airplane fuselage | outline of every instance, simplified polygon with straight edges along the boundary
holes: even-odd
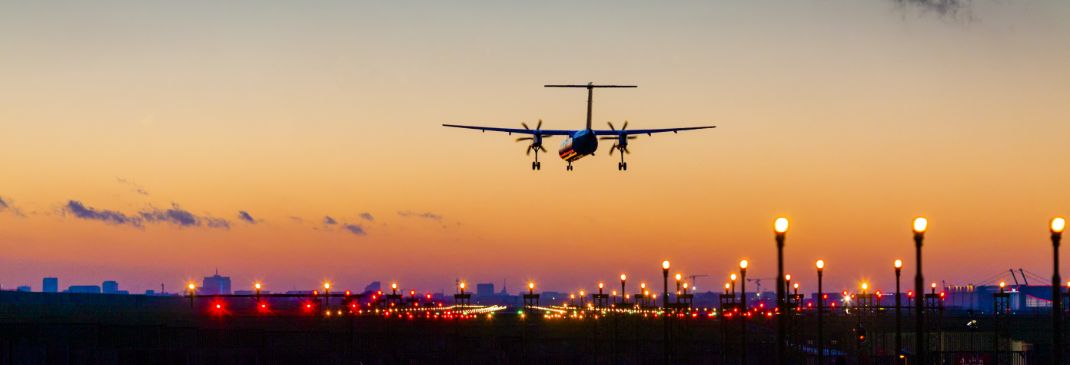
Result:
[[[592,154],[597,150],[598,144],[598,138],[592,130],[585,129],[574,132],[563,141],[559,150],[559,155],[564,161],[573,162],[585,156]]]

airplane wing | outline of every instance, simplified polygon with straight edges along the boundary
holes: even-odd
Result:
[[[684,131],[715,128],[717,126],[699,126],[697,127],[665,128],[663,129],[631,129],[623,131],[628,135],[636,135],[643,134],[650,135],[657,133],[671,132],[676,133],[680,131]],[[622,132],[619,130],[594,130],[595,135],[617,135]]]
[[[489,131],[498,132],[503,132],[511,134],[515,133],[518,134],[530,135],[534,134],[535,130],[511,128],[488,127],[482,126],[469,126],[465,125],[443,124],[444,127],[448,127],[468,129],[479,130],[483,132]],[[543,129],[538,131],[544,135],[569,135],[573,133],[573,131],[565,130],[547,130]]]

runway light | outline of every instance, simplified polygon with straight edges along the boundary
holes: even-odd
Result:
[[[894,262],[894,266],[897,270],[898,269],[902,268],[903,262],[901,259],[896,259]]]
[[[1061,234],[1065,230],[1066,226],[1066,220],[1061,217],[1056,217],[1051,220],[1050,225],[1050,229],[1053,234]]]
[[[927,219],[923,217],[916,217],[913,222],[913,231],[920,234],[925,232],[927,228]]]
[[[774,229],[776,233],[780,234],[784,234],[788,230],[789,224],[788,219],[782,217],[776,219],[774,225]]]

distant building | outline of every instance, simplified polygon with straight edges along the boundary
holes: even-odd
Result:
[[[102,283],[102,290],[103,294],[118,294],[119,290],[119,286],[117,281],[109,280]]]
[[[381,289],[381,283],[378,281],[374,281],[365,287],[364,291],[365,293],[369,292],[373,292],[377,291]]]
[[[78,293],[97,294],[101,294],[101,287],[96,285],[73,285],[68,288],[66,292],[71,293]]]
[[[29,286],[23,285],[24,286],[19,286],[15,289],[19,292],[31,292],[32,290],[33,289]]]
[[[47,293],[58,293],[58,278],[54,277],[45,277],[42,281],[42,292]]]
[[[214,275],[203,279],[202,286],[197,293],[209,295],[226,294],[231,294],[231,281],[230,277],[218,275],[218,269]]]
[[[489,297],[495,295],[494,288],[494,283],[478,283],[476,287],[476,296],[481,297]]]

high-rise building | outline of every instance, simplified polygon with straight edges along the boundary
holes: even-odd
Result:
[[[119,290],[119,286],[117,282],[112,280],[102,282],[102,292],[105,294],[118,294]]]
[[[218,275],[218,269],[214,275],[203,279],[202,286],[197,293],[209,295],[226,294],[231,294],[231,281],[230,277],[222,276]]]
[[[72,293],[100,294],[101,290],[100,286],[94,285],[73,285],[68,288],[67,292]]]
[[[58,293],[58,278],[54,277],[44,277],[42,283],[42,292],[47,293]]]
[[[494,283],[478,283],[476,289],[476,296],[481,297],[489,297],[495,295],[494,290]]]

